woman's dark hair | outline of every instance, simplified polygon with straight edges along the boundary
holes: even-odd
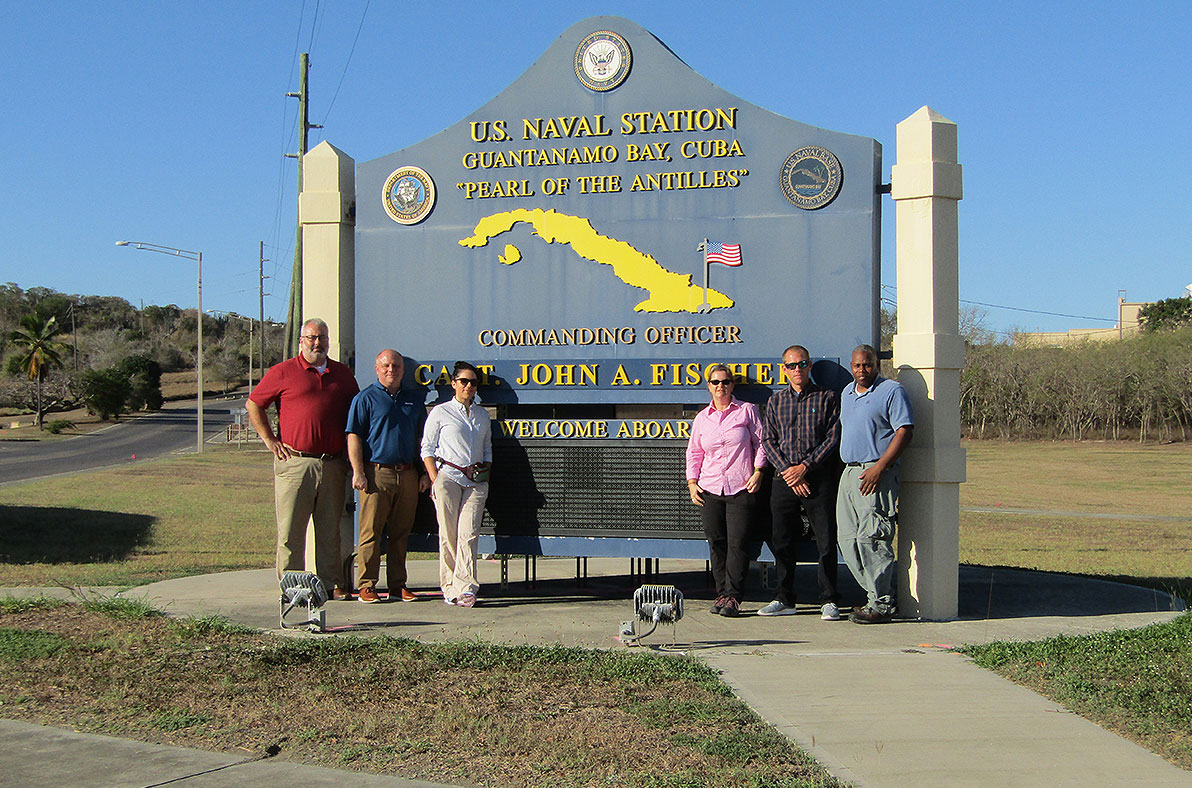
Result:
[[[453,380],[457,378],[459,373],[464,370],[469,370],[475,374],[479,379],[479,372],[475,366],[465,361],[456,361],[453,368],[452,377]]]

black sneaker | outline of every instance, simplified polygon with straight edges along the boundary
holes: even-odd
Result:
[[[739,602],[736,598],[728,597],[724,597],[724,603],[719,612],[720,615],[726,617],[737,617],[739,614]]]
[[[726,597],[722,596],[718,596],[711,607],[709,612],[715,615],[720,614],[726,602]]]

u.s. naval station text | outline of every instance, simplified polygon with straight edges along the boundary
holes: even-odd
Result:
[[[471,142],[496,147],[467,151],[460,161],[466,170],[480,171],[576,165],[600,165],[618,162],[650,164],[689,161],[744,159],[746,152],[737,136],[738,108],[702,107],[626,112],[614,120],[603,115],[524,118],[514,125],[503,119],[472,121],[469,125]],[[466,200],[516,197],[557,196],[573,192],[582,194],[736,188],[749,173],[746,167],[644,171],[630,178],[590,171],[573,176],[462,181],[455,184]],[[659,141],[647,140],[610,144],[606,139],[677,133],[688,134],[721,134],[725,136]],[[556,140],[577,143],[559,146],[523,145],[529,143]]]

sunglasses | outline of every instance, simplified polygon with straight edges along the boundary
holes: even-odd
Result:
[[[783,367],[789,370],[801,369],[806,368],[810,365],[810,361],[806,359],[795,362],[783,362]]]
[[[458,383],[465,386],[478,386],[478,379],[474,378],[464,378],[458,377],[454,379]]]
[[[716,386],[725,386],[730,385],[733,381],[730,379],[713,379],[708,381],[709,385]]]

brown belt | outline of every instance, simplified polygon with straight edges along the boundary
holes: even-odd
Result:
[[[290,453],[299,457],[323,460],[325,461],[338,459],[342,456],[342,452],[333,454],[325,453],[312,453],[299,451],[294,449],[290,449]]]
[[[395,464],[375,463],[371,463],[377,468],[401,472],[410,470],[414,467],[412,463],[399,463]]]

